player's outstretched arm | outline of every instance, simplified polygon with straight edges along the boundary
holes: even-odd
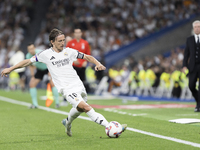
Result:
[[[101,64],[98,60],[96,60],[93,56],[84,54],[83,60],[84,59],[90,62],[95,64],[96,65],[95,68],[96,71],[104,70],[107,68],[105,66]]]
[[[8,74],[12,71],[16,69],[25,67],[30,65],[33,63],[29,60],[31,59],[26,59],[13,66],[9,68],[5,68],[1,73],[1,77],[5,76],[6,78]]]

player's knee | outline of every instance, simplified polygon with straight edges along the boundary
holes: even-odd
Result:
[[[87,112],[91,110],[92,108],[92,107],[83,101],[82,101],[78,104],[77,108],[78,112],[80,109],[80,113],[82,110],[83,112]]]
[[[89,105],[86,105],[84,109],[84,112],[87,112],[91,110],[93,108]]]
[[[34,88],[35,86],[33,82],[31,81],[30,80],[29,86],[30,88]]]
[[[37,84],[42,80],[40,79],[31,78],[29,85],[30,88],[34,88],[38,85]]]
[[[86,113],[92,109],[93,108],[89,105],[84,105],[82,109],[85,113]]]
[[[85,111],[81,108],[77,107],[77,109],[79,112],[83,112]]]

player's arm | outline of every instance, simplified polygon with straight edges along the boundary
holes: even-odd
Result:
[[[31,76],[32,78],[34,75],[34,74],[36,67],[32,65],[30,65],[29,68]]]
[[[104,70],[107,68],[105,66],[101,64],[98,60],[96,60],[93,56],[81,53],[79,53],[79,55],[83,55],[82,59],[84,59],[90,62],[95,64],[96,65],[95,68],[96,71]]]
[[[85,45],[85,52],[84,53],[88,55],[91,55],[90,48],[88,42],[86,42]],[[82,63],[82,67],[86,67],[87,65],[87,61],[85,61]]]
[[[16,69],[25,67],[31,65],[32,63],[30,59],[26,59],[13,66],[9,68],[5,68],[1,73],[2,78],[3,76],[7,77],[8,74],[12,71]]]

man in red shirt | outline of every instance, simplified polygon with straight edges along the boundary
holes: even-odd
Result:
[[[74,31],[74,39],[68,42],[66,46],[67,47],[72,48],[78,50],[78,51],[88,55],[92,54],[90,52],[90,47],[87,41],[81,38],[82,34],[81,29],[77,28],[75,28]],[[87,85],[85,72],[87,64],[87,61],[83,59],[76,59],[78,60],[73,63],[73,66],[81,80],[82,80],[86,88],[87,92],[89,92],[89,86]]]
[[[81,38],[82,36],[82,34],[81,29],[77,28],[75,28],[74,31],[74,39],[68,42],[66,46],[67,47],[72,48],[78,50],[78,51],[86,54],[89,55],[91,54],[90,49],[90,47],[87,41]],[[86,77],[85,72],[87,64],[87,61],[83,59],[77,59],[77,61],[73,63],[73,66],[82,81],[83,81],[84,85],[86,84]]]

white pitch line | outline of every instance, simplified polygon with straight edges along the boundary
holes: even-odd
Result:
[[[104,111],[112,112],[124,115],[135,116],[133,117],[137,116],[141,116],[148,115],[146,113],[140,114],[134,114],[122,111],[118,111],[117,109],[109,108],[105,108]]]
[[[27,106],[27,107],[31,105],[31,103],[30,103],[19,101],[12,99],[0,96],[0,100],[3,101],[11,103],[20,105]],[[67,115],[70,113],[62,111],[55,109],[51,108],[42,106],[38,106],[38,109],[46,110],[47,111],[56,113],[60,114]],[[88,117],[81,116],[77,117],[82,119],[91,121],[92,120]]]
[[[200,144],[198,143],[196,143],[192,142],[179,139],[171,137],[163,136],[164,135],[155,134],[153,133],[140,130],[128,127],[127,126],[127,130],[143,134],[159,138],[164,139],[175,142],[180,143],[187,145],[190,145],[191,146],[200,148]],[[32,104],[25,102],[23,102],[8,98],[0,96],[0,100],[3,101],[15,104],[26,106],[30,106]],[[70,113],[62,111],[56,109],[40,106],[37,108],[51,112],[57,113],[60,114],[67,115]],[[77,118],[81,118],[82,119],[91,121],[89,117],[80,116]]]

